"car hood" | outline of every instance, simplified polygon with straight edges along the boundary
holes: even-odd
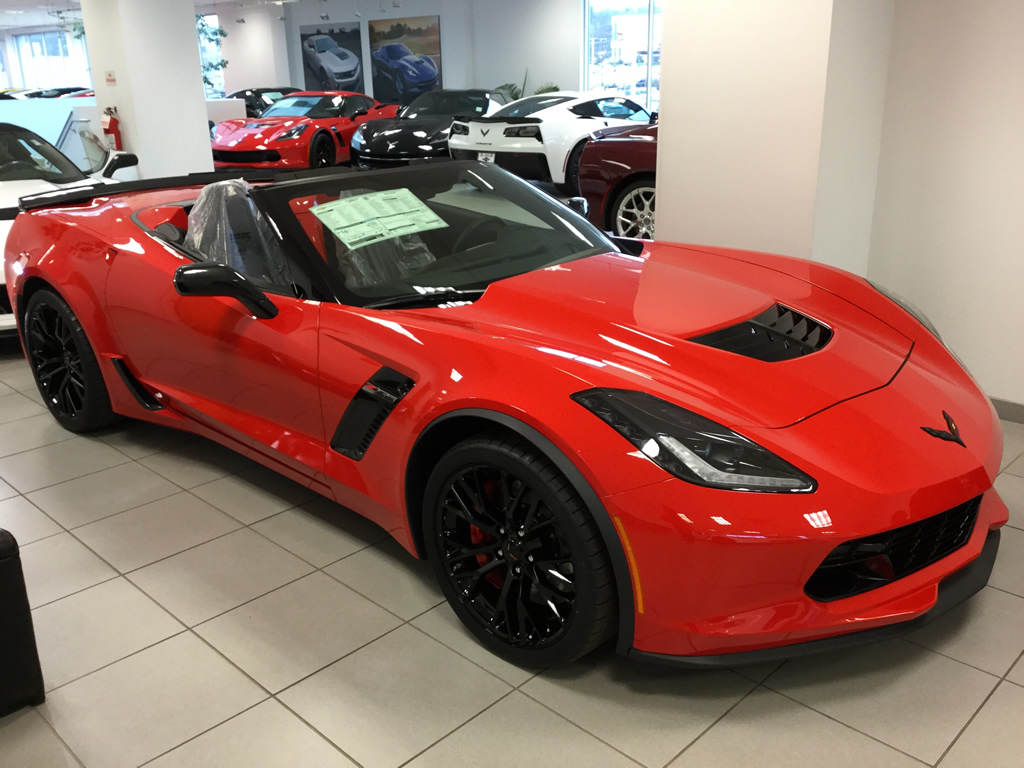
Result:
[[[909,356],[912,340],[881,320],[831,292],[790,274],[727,256],[669,244],[651,244],[649,258],[612,254],[590,257],[496,282],[471,306],[426,310],[434,321],[463,324],[478,332],[524,344],[558,368],[566,370],[595,386],[638,389],[700,411],[731,426],[787,427],[839,402],[887,385]],[[778,302],[831,327],[834,336],[822,349],[792,360],[769,363],[687,340],[752,318]]]
[[[433,62],[429,57],[421,55],[404,56],[398,63],[398,69],[409,76],[406,65],[411,66],[416,76],[422,78],[431,77],[437,74],[436,67]]]
[[[358,63],[357,57],[347,50],[339,48],[331,49],[318,54],[320,61],[329,68],[335,71],[346,71],[354,68]]]
[[[373,120],[364,124],[360,129],[364,151],[372,153],[421,153],[425,151],[424,146],[439,144],[443,147],[447,141],[453,116],[423,116],[418,118]]]
[[[298,125],[307,124],[311,125],[314,121],[305,117],[263,117],[231,120],[222,122],[217,125],[213,146],[219,149],[254,149],[260,146],[269,144],[286,131]]]

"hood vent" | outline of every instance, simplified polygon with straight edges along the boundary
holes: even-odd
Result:
[[[832,338],[832,330],[820,323],[783,305],[776,304],[750,320],[690,339],[692,342],[767,362],[778,362],[796,358],[821,350]]]

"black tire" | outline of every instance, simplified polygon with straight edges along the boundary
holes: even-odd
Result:
[[[581,157],[586,143],[587,142],[583,141],[576,145],[571,151],[566,165],[565,180],[563,183],[555,185],[557,190],[564,195],[575,196],[579,194],[579,180],[578,176]]]
[[[310,147],[309,168],[316,168],[333,167],[336,163],[336,156],[335,147],[333,141],[329,135],[324,132],[314,137]]]
[[[40,393],[52,415],[65,428],[74,432],[90,432],[107,426],[118,419],[112,409],[105,383],[96,357],[80,323],[67,303],[52,290],[43,289],[32,294],[26,306],[23,333],[28,360]]]
[[[332,90],[332,84],[330,79],[325,69],[321,68],[318,73],[318,79],[323,90]]]
[[[635,238],[654,239],[654,217],[656,197],[655,192],[655,179],[651,177],[637,180],[624,187],[616,196],[608,212],[608,231],[617,236]]]
[[[452,608],[469,630],[492,652],[520,666],[547,667],[567,664],[592,651],[613,635],[616,627],[617,599],[610,561],[598,528],[578,494],[552,463],[529,443],[499,434],[484,434],[459,443],[441,458],[429,478],[424,495],[424,534],[428,558]]]

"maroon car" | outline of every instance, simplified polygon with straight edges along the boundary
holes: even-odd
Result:
[[[579,173],[580,194],[589,202],[589,218],[596,225],[619,236],[649,239],[654,238],[655,182],[657,146],[657,124],[636,127],[608,129],[596,132],[587,143],[580,160]]]

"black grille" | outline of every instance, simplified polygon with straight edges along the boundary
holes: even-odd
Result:
[[[978,497],[932,517],[877,535],[849,541],[839,545],[828,555],[806,584],[805,591],[808,596],[822,603],[845,598],[883,586],[920,570],[957,550],[966,544],[973,530],[982,497]]]
[[[820,323],[796,311],[782,305],[776,304],[750,320],[690,339],[692,342],[767,362],[775,362],[793,359],[822,349],[832,337],[832,331]]]
[[[249,164],[253,163],[272,162],[276,162],[281,160],[281,156],[279,152],[275,150],[251,151],[217,150],[213,150],[213,158],[217,162]]]

